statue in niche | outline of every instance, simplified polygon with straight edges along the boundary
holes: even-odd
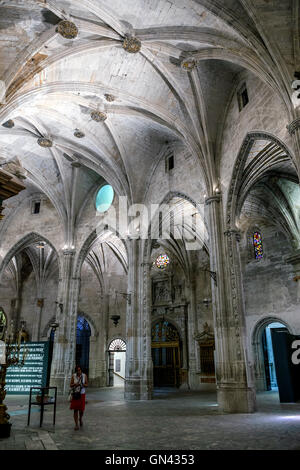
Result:
[[[182,286],[180,285],[176,285],[178,286],[174,286],[174,300],[176,301],[181,300],[182,296]]]
[[[166,301],[170,300],[170,292],[166,282],[159,282],[155,284],[154,297],[155,302],[159,302]]]
[[[198,341],[200,343],[204,343],[208,341],[209,342],[213,340],[214,342],[214,333],[212,328],[206,321],[203,325],[203,329],[202,332],[194,336],[194,339]]]
[[[200,380],[203,382],[208,382],[210,383],[215,381],[214,349],[215,347],[214,333],[212,328],[206,321],[203,325],[203,331],[194,336],[194,339],[198,342],[199,346],[200,360],[201,376],[208,377],[210,378],[204,378]]]

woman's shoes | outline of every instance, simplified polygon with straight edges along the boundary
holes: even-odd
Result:
[[[77,426],[76,425],[74,429],[75,431],[80,429],[79,428],[78,426]]]
[[[80,422],[80,427],[84,426],[83,425],[83,422],[81,420]]]

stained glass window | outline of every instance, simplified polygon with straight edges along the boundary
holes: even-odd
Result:
[[[177,329],[170,323],[166,320],[159,320],[156,324],[152,326],[152,342],[166,342],[179,341],[179,335]]]
[[[163,269],[167,267],[170,262],[170,260],[167,254],[163,254],[158,256],[155,262],[156,267],[160,269]]]
[[[103,185],[97,193],[96,198],[96,208],[98,212],[105,212],[108,210],[112,203],[114,198],[114,191],[111,185]]]
[[[82,330],[82,332],[87,332],[87,333],[90,337],[91,333],[90,327],[87,321],[84,317],[79,315],[77,319],[77,335],[80,335]]]
[[[253,235],[253,241],[255,256],[256,259],[262,259],[263,257],[263,253],[262,238],[260,233],[259,232],[255,232]]]
[[[90,342],[91,330],[89,324],[86,319],[82,315],[78,315],[77,319],[76,340],[76,365],[80,365],[83,372],[88,374],[89,364],[89,354]]]

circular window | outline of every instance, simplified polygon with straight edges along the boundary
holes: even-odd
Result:
[[[167,267],[170,262],[169,256],[167,254],[163,254],[158,256],[155,262],[156,267],[160,269],[163,269]]]
[[[112,203],[114,196],[114,191],[111,185],[103,185],[97,193],[96,198],[96,208],[98,212],[104,212],[108,210]]]

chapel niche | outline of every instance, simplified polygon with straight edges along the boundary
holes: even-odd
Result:
[[[174,258],[164,253],[158,251],[153,254],[153,262],[151,272],[151,279],[152,291],[151,295],[152,307],[152,318],[153,324],[167,325],[175,325],[183,341],[178,341],[177,345],[169,344],[161,344],[159,349],[155,341],[152,341],[152,349],[154,364],[154,373],[160,374],[159,368],[164,367],[162,358],[165,353],[166,368],[172,367],[173,371],[169,371],[169,377],[175,377],[173,385],[180,387],[188,383],[186,342],[187,332],[187,301],[185,291],[185,278],[182,269]],[[155,377],[154,384],[160,381]]]
[[[197,341],[199,346],[201,379],[201,383],[215,383],[215,363],[214,358],[215,342],[214,333],[212,327],[206,322],[203,326],[203,330],[195,336],[195,340]]]

